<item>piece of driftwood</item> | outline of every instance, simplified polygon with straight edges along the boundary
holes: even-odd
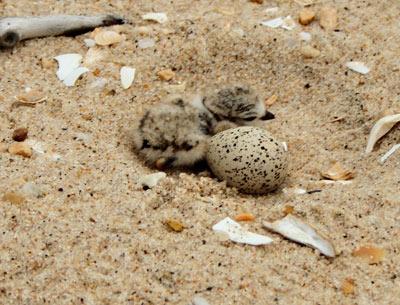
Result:
[[[73,36],[81,34],[91,30],[97,27],[114,25],[117,24],[123,24],[124,20],[120,17],[112,15],[86,16],[62,15],[55,15],[53,16],[21,17],[10,17],[0,18],[0,47],[13,47],[20,41],[27,39],[40,37],[64,35],[69,36]]]

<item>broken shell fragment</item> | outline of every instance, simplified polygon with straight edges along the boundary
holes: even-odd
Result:
[[[97,45],[104,46],[106,46],[121,42],[123,40],[123,36],[113,31],[98,31],[94,38],[95,41]]]
[[[142,19],[145,20],[155,21],[162,24],[168,21],[168,19],[166,14],[161,12],[162,13],[148,13],[142,16]]]
[[[393,126],[399,122],[400,122],[400,114],[394,114],[396,115],[392,115],[386,116],[377,121],[371,130],[368,140],[367,146],[366,149],[366,154],[369,154],[373,149],[377,141],[393,128]]]
[[[271,243],[273,240],[266,236],[254,233],[247,231],[238,223],[228,217],[226,217],[212,227],[213,231],[223,233],[228,235],[229,239],[233,241],[238,243],[242,243],[252,245],[263,245]]]
[[[336,163],[327,170],[322,172],[321,173],[322,177],[333,180],[337,181],[338,180],[349,180],[353,178],[354,178],[354,174],[350,171],[343,168],[341,164],[337,162],[334,162]]]
[[[156,173],[150,174],[143,177],[139,180],[139,182],[143,187],[148,188],[152,188],[156,186],[160,181],[166,177],[166,173],[164,172],[158,172]]]
[[[235,216],[235,218],[236,221],[252,221],[256,218],[255,217],[253,214],[249,213],[242,213]]]
[[[272,223],[267,222],[263,222],[263,226],[268,229],[280,234],[287,238],[299,243],[306,245],[318,250],[326,256],[331,257],[335,257],[335,251],[331,243],[327,240],[321,237],[313,228],[296,217],[290,214],[289,214],[283,218]]]
[[[15,97],[18,102],[24,104],[29,104],[34,105],[34,104],[42,102],[46,100],[47,98],[43,93],[37,90],[31,90],[27,92],[19,95]]]
[[[79,54],[65,54],[57,56],[53,59],[57,60],[59,66],[58,70],[56,74],[59,79],[63,81],[66,77],[79,67],[82,59],[82,56]]]
[[[75,85],[75,83],[83,74],[88,72],[89,70],[88,68],[84,67],[79,67],[73,71],[63,80],[64,84],[68,87],[71,87]]]
[[[354,280],[350,278],[346,278],[343,282],[341,288],[342,291],[344,295],[347,295],[354,294],[355,290],[355,282]]]
[[[346,63],[346,67],[355,72],[357,72],[361,74],[366,74],[370,72],[370,70],[364,63],[356,61],[351,61]]]
[[[180,221],[173,219],[168,219],[165,223],[168,227],[171,230],[175,232],[182,232],[184,228],[184,226]]]
[[[30,146],[25,142],[17,142],[10,145],[8,150],[10,154],[24,156],[22,157],[29,158],[32,156],[32,150]]]
[[[122,87],[125,89],[128,89],[132,84],[134,80],[135,76],[135,69],[130,67],[125,66],[121,68],[120,73]]]
[[[385,250],[383,249],[371,246],[367,246],[365,247],[361,247],[358,249],[352,252],[353,256],[362,258],[370,264],[377,264],[382,261],[385,255]]]
[[[400,149],[400,144],[397,144],[395,145],[390,149],[380,158],[379,162],[382,164],[393,154],[399,149]]]

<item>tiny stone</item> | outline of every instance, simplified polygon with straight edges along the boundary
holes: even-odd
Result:
[[[299,14],[299,23],[303,25],[307,25],[311,23],[314,20],[315,16],[315,12],[309,9],[305,8],[306,9],[301,10]]]
[[[327,30],[332,30],[336,28],[337,24],[337,11],[335,8],[329,7],[322,7],[320,13],[320,18],[319,22],[322,28],[326,29]]]
[[[263,0],[251,0],[249,1],[255,3],[259,4],[263,4]]]
[[[24,203],[25,199],[24,197],[17,193],[13,192],[8,192],[3,195],[2,200],[7,201],[13,204],[19,205],[23,203]]]
[[[149,48],[153,47],[155,44],[155,43],[154,39],[148,38],[143,38],[145,39],[140,39],[138,42],[138,47],[142,49]]]
[[[28,129],[26,128],[17,128],[19,129],[15,129],[12,136],[13,140],[18,142],[22,142],[27,138],[28,134]]]
[[[162,172],[155,172],[157,173],[150,174],[143,177],[139,180],[139,183],[143,186],[141,187],[151,188],[155,187],[159,182],[160,181],[166,177],[166,173]]]
[[[301,52],[304,57],[307,58],[314,58],[319,56],[320,55],[320,51],[312,46],[306,45],[301,48]]]
[[[184,227],[184,225],[179,221],[174,219],[170,219],[166,221],[166,224],[172,231],[179,232],[183,231]]]
[[[161,80],[166,81],[168,81],[172,79],[173,77],[174,79],[175,74],[172,70],[168,69],[164,70],[162,70],[157,73],[157,74]]]
[[[10,145],[8,150],[10,154],[18,155],[29,158],[30,157],[32,156],[32,150],[30,146],[24,142],[17,142],[19,143],[14,143]]]

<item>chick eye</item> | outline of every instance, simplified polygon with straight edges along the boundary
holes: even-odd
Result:
[[[248,117],[243,119],[243,120],[248,121],[252,121],[256,119],[258,117],[254,116],[252,117]]]

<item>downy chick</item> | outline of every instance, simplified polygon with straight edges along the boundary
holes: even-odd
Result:
[[[213,135],[226,129],[254,124],[260,120],[274,119],[274,115],[266,110],[264,103],[260,101],[254,90],[246,86],[231,86],[215,90],[202,96],[197,96],[189,104],[178,96],[169,102],[146,111],[139,121],[134,131],[134,141],[137,152],[150,164],[160,169],[167,167],[190,167],[204,160],[207,147],[207,140]]]

